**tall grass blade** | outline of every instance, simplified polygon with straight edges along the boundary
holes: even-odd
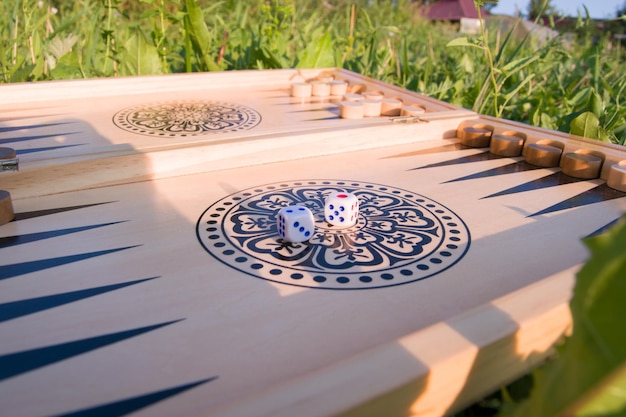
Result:
[[[203,11],[196,0],[185,0],[185,10],[186,14],[184,18],[186,35],[188,38],[187,42],[191,44],[201,70],[206,71],[218,71],[221,69],[211,57],[210,48],[212,41],[209,30],[204,20]]]

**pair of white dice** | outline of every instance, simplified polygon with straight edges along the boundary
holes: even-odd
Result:
[[[279,212],[277,218],[277,227],[280,237],[285,241],[296,243],[307,241],[311,238],[315,230],[315,221],[312,212],[307,207],[296,205],[283,207]],[[333,192],[325,199],[324,215],[326,222],[334,226],[341,227],[348,227],[352,226],[356,223],[359,212],[359,203],[358,199],[354,194],[343,192]]]

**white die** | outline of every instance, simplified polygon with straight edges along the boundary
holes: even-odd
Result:
[[[313,214],[307,207],[294,205],[292,206],[283,207],[278,213],[277,218],[277,227],[280,237],[285,241],[296,243],[307,241],[312,237],[315,229],[315,222]]]
[[[327,197],[325,202],[324,215],[326,221],[332,225],[342,227],[349,227],[354,225],[357,220],[359,212],[359,202],[357,197],[353,194],[345,192],[334,192]]]

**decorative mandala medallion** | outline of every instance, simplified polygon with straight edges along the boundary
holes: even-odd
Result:
[[[113,121],[120,128],[135,133],[152,136],[171,137],[192,136],[216,133],[233,132],[250,129],[258,125],[261,120],[261,116],[257,111],[241,105],[229,103],[208,101],[177,101],[135,106],[122,110],[114,115]]]
[[[248,275],[276,282],[299,286],[330,289],[354,289],[377,288],[409,283],[433,276],[451,267],[463,257],[470,245],[470,233],[463,221],[448,208],[423,196],[407,191],[383,185],[362,182],[323,180],[310,180],[266,185],[235,193],[213,204],[202,215],[197,224],[197,235],[204,248],[218,260]],[[295,204],[306,206],[313,212],[316,224],[315,232],[309,242],[299,243],[285,242],[278,236],[276,215],[282,207]],[[361,205],[357,224],[348,228],[337,228],[324,221],[324,197],[332,192],[348,192],[356,195]]]

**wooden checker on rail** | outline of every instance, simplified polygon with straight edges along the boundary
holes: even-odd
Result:
[[[381,415],[442,415],[460,409],[538,364],[569,326],[568,302],[575,274],[588,255],[580,239],[603,232],[626,212],[626,152],[623,148],[476,114],[342,69],[235,72],[0,86],[0,145],[15,148],[20,170],[0,173],[0,188],[11,194],[15,219],[0,227],[0,402],[3,416],[123,415],[152,416],[290,416]],[[294,204],[312,211],[315,227],[309,240],[294,243],[279,237],[277,212]],[[351,227],[338,227],[325,220],[325,199],[334,192],[357,196],[359,213]],[[341,117],[345,103],[362,103],[363,117]],[[364,114],[378,102],[385,112]]]

